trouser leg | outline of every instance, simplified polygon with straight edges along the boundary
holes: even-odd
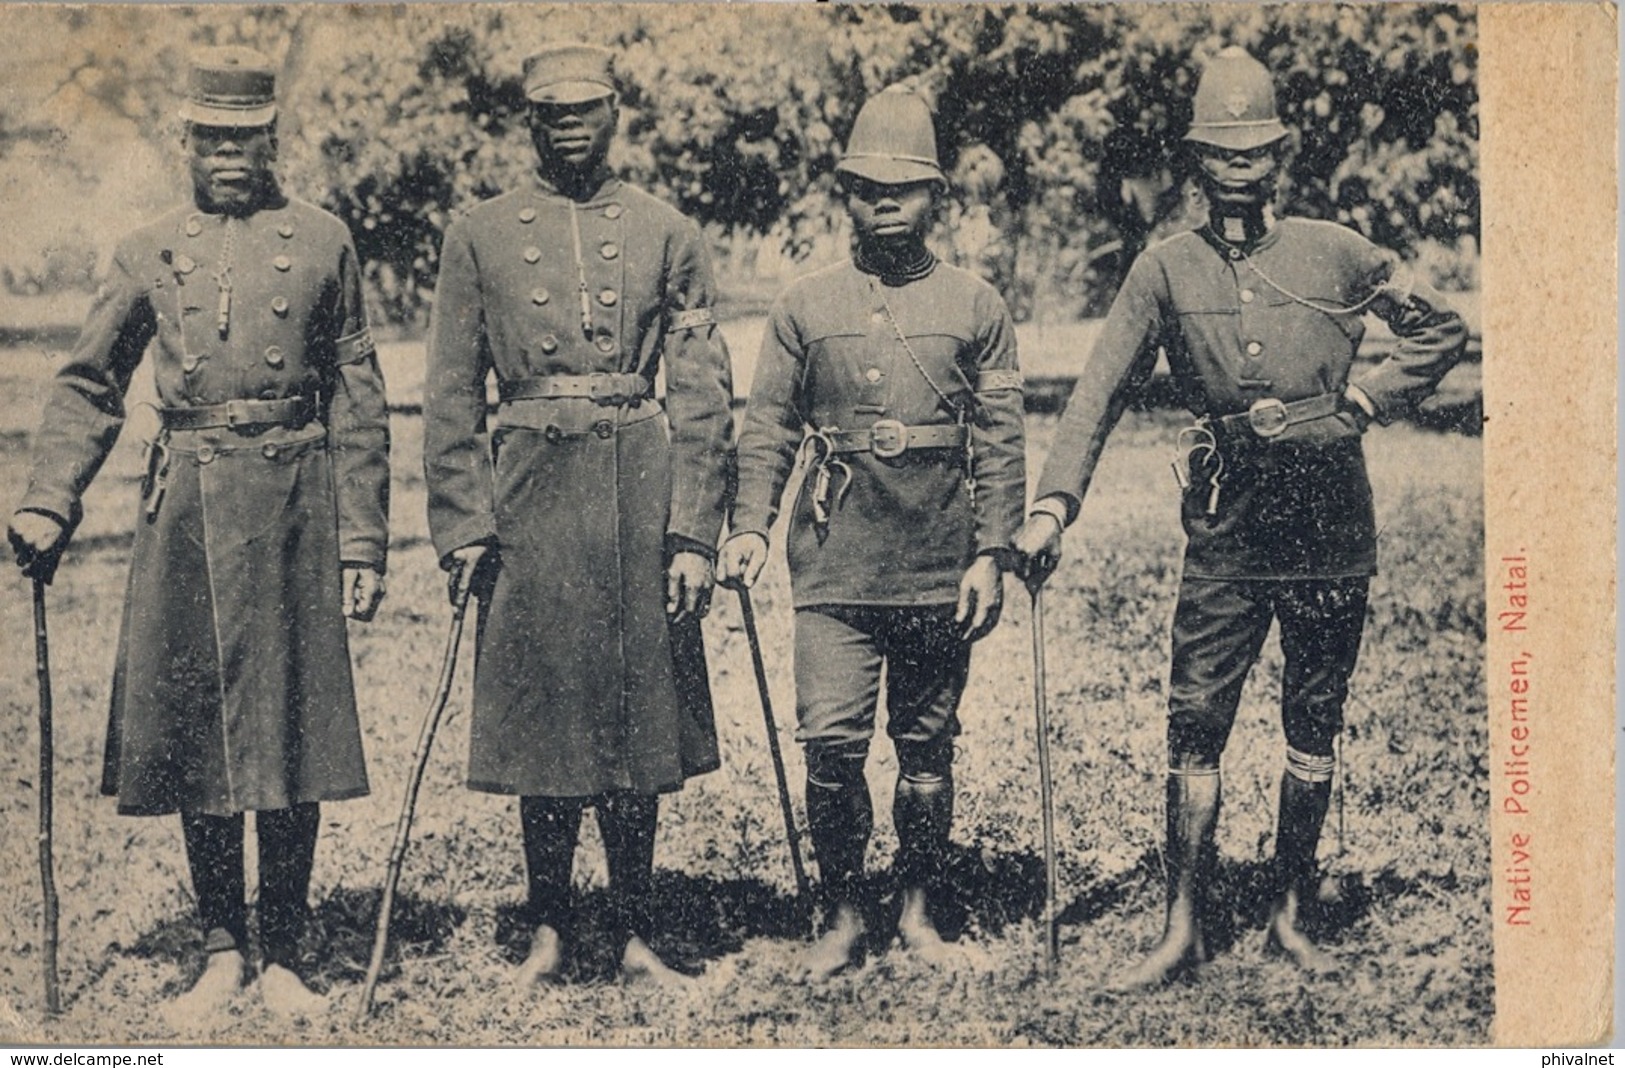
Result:
[[[952,767],[954,738],[960,732],[957,711],[969,673],[970,647],[960,639],[949,608],[894,610],[883,634],[887,668],[888,733],[894,741],[899,767],[894,803],[894,823],[898,837],[897,873],[902,886],[932,892],[939,888],[946,868],[954,802]]]
[[[259,922],[262,949],[266,963],[291,967],[297,958],[298,944],[308,913],[308,895],[319,828],[319,805],[306,802],[286,809],[257,812],[255,818],[260,877]]]
[[[882,658],[874,632],[874,610],[838,607],[797,611],[795,638],[795,673],[797,689],[798,738],[805,746],[807,765],[806,799],[809,829],[827,907],[853,902],[873,824],[873,811],[864,770],[878,700]]]
[[[534,796],[520,798],[520,811],[527,876],[526,920],[531,927],[546,926],[562,934],[568,929],[572,913],[572,870],[583,806],[583,799]]]
[[[222,816],[182,812],[181,820],[187,858],[205,937],[205,949],[210,953],[231,950],[246,952],[247,930],[243,857],[243,818],[241,814]]]
[[[652,933],[651,895],[653,851],[658,809],[658,796],[621,792],[604,795],[597,803],[596,812],[606,851],[613,919],[618,938],[623,944],[634,936],[648,943]]]

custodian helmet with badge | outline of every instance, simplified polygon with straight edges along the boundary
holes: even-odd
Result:
[[[187,98],[180,108],[180,119],[194,125],[225,127],[252,127],[270,125],[276,118],[275,73],[270,61],[260,53],[249,48],[231,46],[203,49],[194,56],[189,72]]]
[[[1220,51],[1204,66],[1194,98],[1192,122],[1185,140],[1237,151],[1248,151],[1282,139],[1289,133],[1278,118],[1273,80],[1266,67],[1241,47],[1231,46]]]
[[[615,95],[616,88],[612,72],[612,53],[601,47],[577,43],[546,46],[526,59],[523,66],[523,83],[526,98],[535,103],[576,104]]]
[[[947,184],[938,159],[936,138],[930,109],[922,97],[904,88],[891,87],[870,98],[859,112],[845,151],[836,167],[837,173],[855,175],[878,183],[892,185],[931,181],[943,186]]]

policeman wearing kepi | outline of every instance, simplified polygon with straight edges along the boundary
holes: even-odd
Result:
[[[385,397],[362,300],[360,269],[347,228],[331,214],[283,195],[271,170],[277,151],[274,71],[265,58],[245,48],[201,52],[193,65],[182,115],[194,200],[120,241],[76,346],[51,388],[28,487],[9,532],[24,572],[47,575],[81,518],[81,497],[113,446],[125,418],[124,393],[144,353],[152,352],[161,426],[150,445],[111,699],[103,788],[127,815],[179,814],[209,957],[203,976],[178,1005],[182,1015],[217,1010],[244,981],[247,944],[242,813],[254,811],[259,853],[260,989],[272,1007],[307,1013],[321,1003],[294,974],[318,829],[318,803],[367,793],[344,618],[370,619],[383,596],[389,466]]]
[[[1037,501],[1016,545],[1028,560],[1054,559],[1062,528],[1076,518],[1107,435],[1123,408],[1127,384],[1150,373],[1160,348],[1197,421],[1180,435],[1176,474],[1183,488],[1182,518],[1188,541],[1173,627],[1168,733],[1167,826],[1168,907],[1164,937],[1148,958],[1116,979],[1124,988],[1158,984],[1205,957],[1201,917],[1220,796],[1220,761],[1243,687],[1273,619],[1279,622],[1284,661],[1282,709],[1286,746],[1274,864],[1276,898],[1269,924],[1269,942],[1307,970],[1334,971],[1336,961],[1304,936],[1300,906],[1315,884],[1316,851],[1334,770],[1333,747],[1360,641],[1377,540],[1360,436],[1372,420],[1387,424],[1429,394],[1464,352],[1464,323],[1392,253],[1333,223],[1272,216],[1271,203],[1288,132],[1278,119],[1271,77],[1265,67],[1240,48],[1227,48],[1207,63],[1196,93],[1189,142],[1210,210],[1206,224],[1146,249],[1130,270],[1073,393],[1037,489]],[[1399,341],[1391,354],[1350,380],[1367,310],[1385,319]]]
[[[610,52],[573,44],[548,47],[527,59],[522,71],[538,168],[526,186],[475,207],[446,230],[431,333],[425,405],[429,522],[443,565],[485,597],[476,669],[469,784],[472,789],[518,796],[528,878],[528,910],[535,933],[520,985],[560,976],[571,912],[572,864],[583,807],[595,807],[605,846],[625,974],[663,980],[675,977],[650,949],[650,885],[658,796],[719,765],[700,627],[713,584],[712,564],[723,518],[732,433],[730,363],[716,324],[709,253],[696,226],[664,204],[614,178],[605,161],[619,115]],[[486,378],[494,369],[501,396],[494,422],[486,422]],[[654,394],[659,372],[664,371],[664,402]]]
[[[931,915],[932,893],[944,869],[953,809],[952,762],[972,644],[995,626],[1002,606],[1001,576],[1025,501],[1022,383],[1010,315],[996,290],[969,273],[937,261],[924,240],[945,185],[928,105],[914,93],[892,88],[873,97],[860,111],[838,171],[857,241],[854,258],[796,281],[775,303],[764,339],[740,442],[738,500],[719,569],[724,581],[754,583],[765,561],[782,490],[799,455],[806,475],[786,536],[794,606],[798,739],[806,746],[808,819],[826,900],[827,928],[805,961],[807,976],[819,980],[847,966],[858,954],[867,925],[856,892],[874,819],[864,771],[885,666],[887,726],[900,763],[893,810],[902,901],[899,935],[907,948],[935,965],[949,960]]]

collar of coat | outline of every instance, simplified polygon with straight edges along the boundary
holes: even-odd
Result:
[[[563,191],[553,182],[545,177],[538,171],[532,171],[536,191],[546,196],[570,200],[582,205],[590,205],[613,199],[619,191],[621,184],[607,167],[602,167],[592,175],[585,184],[585,188],[589,191],[586,196],[579,198],[573,197]]]

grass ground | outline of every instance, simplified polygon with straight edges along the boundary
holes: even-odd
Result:
[[[310,962],[334,1000],[331,1014],[291,1029],[244,996],[216,1029],[174,1036],[152,1009],[182,988],[201,962],[176,820],[122,818],[96,793],[113,647],[128,555],[138,449],[128,438],[88,498],[88,518],[50,596],[57,724],[57,852],[65,1015],[46,1029],[39,1024],[38,892],[34,862],[34,732],[27,587],[9,569],[0,580],[0,625],[10,640],[0,690],[0,1041],[384,1044],[727,1043],[1079,1045],[1294,1044],[1470,1044],[1487,1041],[1493,998],[1483,642],[1482,485],[1479,440],[1399,426],[1372,432],[1367,447],[1379,511],[1382,561],[1347,719],[1341,833],[1335,803],[1322,855],[1336,892],[1321,911],[1323,934],[1347,965],[1342,980],[1308,980],[1261,954],[1264,875],[1281,759],[1274,643],[1248,686],[1225,764],[1218,957],[1193,980],[1136,998],[1103,995],[1101,978],[1146,947],[1159,931],[1163,690],[1181,537],[1168,463],[1174,416],[1132,412],[1116,434],[1048,597],[1049,681],[1059,822],[1062,963],[1053,983],[1042,976],[1042,873],[1026,597],[1012,587],[1004,623],[979,648],[965,702],[949,925],[965,948],[966,967],[949,975],[922,971],[878,932],[870,962],[814,991],[791,984],[792,883],[737,603],[721,594],[707,628],[724,766],[664,803],[656,859],[660,950],[702,978],[683,994],[622,987],[594,938],[606,872],[590,820],[577,858],[588,936],[572,983],[535,998],[512,998],[506,986],[524,947],[511,912],[523,894],[516,805],[461,786],[467,743],[467,656],[429,769],[396,915],[393,960],[370,1022],[351,1025],[392,832],[420,719],[432,692],[449,614],[425,530],[418,419],[395,418],[394,540],[389,596],[377,622],[351,631],[373,795],[325,808],[312,897],[326,945]],[[0,501],[18,497],[44,378],[44,361],[14,350],[0,364]],[[792,715],[786,573],[778,557],[757,589],[757,609],[793,782],[803,768],[788,732]],[[889,818],[894,761],[882,742],[869,763],[878,827],[869,867],[884,874],[894,848]],[[1054,418],[1029,422],[1034,471],[1048,450]]]

